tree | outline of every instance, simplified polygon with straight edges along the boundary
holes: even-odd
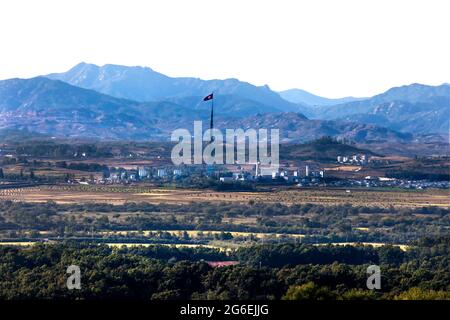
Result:
[[[283,300],[331,300],[336,298],[336,294],[326,287],[320,287],[316,285],[312,282],[309,282],[302,285],[298,285],[290,286],[286,293],[283,297]]]
[[[341,295],[340,299],[345,300],[376,300],[377,298],[376,294],[374,290],[362,289],[352,289],[345,292]]]
[[[414,287],[412,288],[411,288],[407,291],[400,294],[394,297],[395,300],[450,300],[450,292],[443,291],[427,290],[415,287]]]
[[[102,175],[103,179],[106,179],[110,177],[110,173],[109,169],[106,169],[102,171]]]

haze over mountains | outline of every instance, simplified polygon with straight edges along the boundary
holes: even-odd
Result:
[[[318,96],[304,90],[300,89],[290,89],[283,91],[279,92],[280,96],[284,99],[293,103],[310,106],[326,106],[355,101],[367,99],[365,98],[361,98],[347,97],[335,99],[331,99]]]
[[[93,90],[119,98],[124,98],[140,102],[170,100],[175,102],[179,100],[193,102],[185,98],[191,98],[195,101],[214,91],[217,98],[225,95],[237,102],[236,96],[242,100],[251,100],[254,104],[257,103],[258,108],[264,112],[279,111],[298,111],[298,106],[281,98],[277,93],[273,91],[267,86],[258,87],[236,79],[214,80],[203,80],[196,78],[172,78],[145,67],[127,67],[108,64],[101,67],[91,64],[81,63],[66,72],[47,75],[48,78],[64,81],[75,86]],[[219,99],[216,106],[220,107],[222,102],[226,103],[229,99]]]
[[[12,79],[0,81],[0,128],[24,129],[30,132],[37,132],[58,137],[81,137],[111,139],[169,139],[168,131],[180,127],[184,127],[196,120],[206,119],[210,113],[186,108],[167,101],[143,103],[125,99],[121,99],[102,94],[96,91],[73,86],[58,80],[53,80],[43,77],[38,77],[29,79]]]
[[[326,119],[338,119],[363,123],[370,123],[384,126],[396,130],[418,134],[428,134],[432,133],[445,134],[449,134],[450,104],[450,86],[446,84],[438,86],[430,86],[419,84],[410,84],[412,85],[392,88],[383,93],[367,99],[329,106],[322,106],[301,110],[311,118]]]
[[[210,104],[202,101],[203,97],[211,92],[215,93],[215,109],[216,123],[219,128],[280,128],[282,139],[295,142],[306,141],[325,135],[347,138],[359,142],[410,142],[414,134],[448,134],[450,111],[450,86],[444,85],[435,87],[416,84],[391,89],[384,93],[367,99],[359,98],[328,99],[316,96],[301,90],[291,90],[279,93],[273,91],[267,86],[254,86],[236,79],[216,80],[203,80],[195,78],[171,78],[149,68],[106,65],[101,67],[81,62],[67,72],[29,79],[12,79],[0,81],[0,128],[21,129],[61,137],[84,137],[108,139],[169,139],[171,130],[181,127],[190,128],[194,120],[208,120]]]
[[[13,79],[0,81],[0,127],[12,129],[24,129],[31,132],[37,132],[59,137],[78,137],[113,139],[169,139],[171,130],[178,128],[192,129],[193,120],[205,120],[205,127],[209,119],[209,104],[203,103],[203,107],[187,107],[168,101],[142,103],[130,100],[116,98],[90,90],[77,87],[58,80],[52,80],[42,77],[29,79]],[[386,140],[386,129],[373,126],[346,124],[334,121],[309,120],[299,113],[292,113],[271,112],[248,117],[232,116],[225,110],[216,109],[216,126],[220,128],[279,128],[282,132],[281,138],[287,141],[306,141],[326,135],[349,138],[356,141],[366,141],[369,137],[377,141]],[[389,130],[392,139],[410,139],[410,136],[404,135]]]

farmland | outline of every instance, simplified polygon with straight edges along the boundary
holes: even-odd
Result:
[[[39,186],[24,188],[0,189],[0,200],[22,201],[29,202],[46,202],[50,200],[63,204],[68,204],[84,202],[89,203],[108,203],[116,205],[123,204],[127,202],[170,203],[185,204],[191,202],[230,202],[245,203],[252,201],[266,203],[282,203],[288,205],[312,203],[331,206],[345,204],[369,206],[388,207],[392,206],[410,208],[427,206],[450,207],[450,196],[448,190],[418,190],[410,191],[390,189],[373,189],[361,188],[355,189],[281,188],[274,190],[251,192],[223,192],[208,190],[169,189],[140,186],[62,186],[54,185],[52,186]]]

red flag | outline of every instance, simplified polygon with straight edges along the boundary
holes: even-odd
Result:
[[[208,96],[204,97],[203,101],[206,101],[214,99],[213,98],[213,93],[209,94]]]

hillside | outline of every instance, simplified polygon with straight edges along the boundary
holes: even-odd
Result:
[[[30,132],[26,130],[13,129],[9,129],[7,128],[5,129],[0,129],[0,143],[17,142],[22,141],[20,142],[26,141],[43,140],[48,139],[48,136],[34,132]]]
[[[252,103],[258,106],[259,110],[264,112],[283,111],[298,111],[298,106],[283,99],[267,86],[255,86],[249,83],[240,81],[236,79],[214,80],[204,80],[197,78],[186,77],[174,78],[164,75],[146,67],[131,67],[108,64],[100,67],[92,64],[81,63],[66,72],[49,74],[45,77],[66,82],[72,85],[94,90],[114,97],[143,102],[149,101],[176,100],[184,102],[184,107],[192,107],[190,99],[183,100],[183,98],[198,97],[203,97],[213,92],[218,96],[230,96],[236,104],[250,105],[246,108],[242,108],[248,113],[253,107]],[[219,100],[216,107],[223,108],[228,107]],[[239,116],[246,115],[245,112]]]
[[[15,129],[38,133],[61,138],[129,139],[136,140],[168,140],[173,129],[185,128],[192,130],[193,120],[202,120],[209,121],[210,104],[203,102],[201,97],[190,97],[161,101],[143,103],[125,99],[116,98],[90,90],[77,87],[58,80],[52,80],[42,77],[28,79],[13,79],[0,81],[0,129]],[[305,142],[325,136],[342,138],[361,143],[390,143],[411,141],[412,135],[401,133],[379,126],[344,121],[310,120],[300,113],[263,112],[257,113],[263,109],[267,110],[268,106],[241,99],[237,101],[232,97],[217,95],[216,100],[229,108],[215,107],[215,126],[221,129],[234,128],[279,128],[282,142]]]
[[[245,129],[252,128],[266,128],[268,129],[275,128],[280,130],[280,141],[285,142],[304,142],[313,140],[325,136],[327,136],[359,142],[371,143],[400,142],[404,142],[411,141],[412,135],[397,132],[386,128],[373,125],[359,124],[350,122],[338,121],[311,120],[298,113],[278,113],[276,114],[260,114],[242,119],[222,120],[217,122],[217,127],[222,129],[229,128],[241,128]]]
[[[333,99],[323,97],[315,95],[311,93],[301,89],[290,89],[283,91],[279,92],[280,96],[284,99],[288,101],[293,103],[306,105],[311,106],[324,106],[333,105],[355,101],[362,100],[366,98],[360,98],[348,97]]]
[[[317,139],[303,144],[282,144],[280,147],[280,157],[285,160],[305,160],[328,161],[336,161],[337,156],[358,154],[375,155],[372,151],[354,146],[338,142],[335,140],[324,137],[324,138]]]
[[[29,79],[15,79],[0,81],[0,128],[24,129],[33,132],[37,132],[60,137],[90,137],[113,138],[120,136],[142,138],[159,132],[152,125],[152,121],[140,111],[136,102],[111,97],[97,92],[76,87],[60,81],[56,81],[41,77]]]
[[[258,114],[289,112],[301,112],[309,118],[323,120],[340,120],[387,127],[393,130],[422,135],[431,134],[448,135],[450,112],[450,86],[445,84],[440,86],[431,86],[416,84],[392,88],[381,94],[368,98],[359,98],[347,97],[339,99],[330,99],[318,96],[300,89],[293,89],[276,93],[267,86],[255,86],[237,79],[213,80],[206,80],[190,77],[170,77],[146,67],[131,67],[109,64],[102,66],[85,63],[81,63],[66,72],[49,74],[47,78],[60,80],[72,85],[87,89],[94,90],[112,97],[140,102],[158,102],[167,101],[185,109],[203,112],[208,111],[209,105],[200,100],[206,95],[214,91],[216,112],[224,117],[246,117]]]
[[[386,126],[391,129],[418,134],[429,134],[431,133],[448,135],[449,130],[450,108],[450,85],[432,86],[417,84],[412,85],[393,88],[384,93],[365,100],[352,102],[330,106],[323,106],[312,108],[305,110],[309,116],[317,119],[338,119],[348,121],[353,121]]]

